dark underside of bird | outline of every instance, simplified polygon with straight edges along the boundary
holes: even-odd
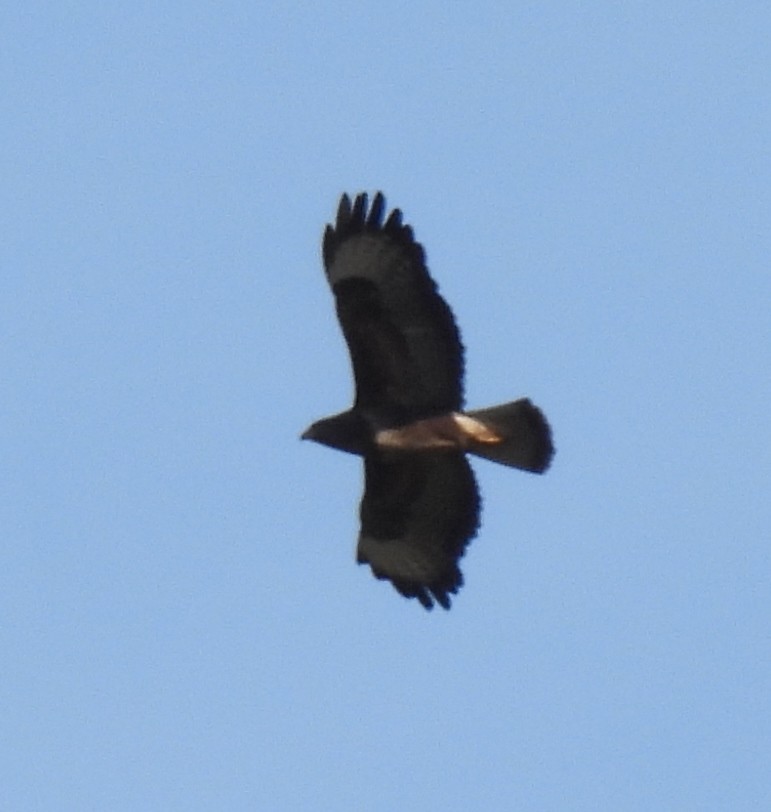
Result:
[[[479,526],[480,496],[467,453],[532,473],[544,473],[554,453],[550,428],[542,412],[526,398],[485,409],[463,411],[463,347],[453,315],[427,270],[424,251],[396,208],[385,218],[385,198],[378,192],[369,207],[367,194],[341,198],[335,224],[327,226],[323,240],[323,263],[334,296],[338,318],[350,353],[355,383],[354,405],[349,410],[313,423],[301,437],[363,457],[365,485],[361,504],[357,562],[369,564],[375,577],[389,580],[398,592],[430,609],[437,603],[446,609],[464,581],[458,564]]]

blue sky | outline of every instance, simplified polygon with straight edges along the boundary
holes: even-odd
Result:
[[[771,434],[769,430],[771,319],[771,109],[768,5],[759,3],[331,3],[312,6],[171,1],[164,3],[24,3],[2,10],[0,344],[4,396],[0,405],[0,702],[0,808],[12,810],[292,810],[296,809],[761,810],[771,809]],[[349,363],[320,267],[320,236],[343,191],[379,190],[406,214],[460,323],[467,350],[469,405],[482,406],[528,394],[551,418],[558,453],[545,478],[475,462],[484,500],[483,527],[464,560],[466,584],[450,612],[426,613],[353,563],[362,468],[356,459],[297,440],[309,421],[346,407],[352,394]]]

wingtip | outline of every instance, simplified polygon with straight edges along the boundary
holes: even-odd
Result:
[[[393,231],[402,229],[402,212],[398,208],[391,211],[384,224],[383,220],[386,209],[386,199],[384,193],[379,190],[375,193],[370,206],[368,193],[361,192],[352,197],[347,193],[343,193],[339,201],[336,218],[335,228],[339,230],[351,225],[376,229],[382,228]]]
[[[379,228],[381,224],[384,210],[385,208],[385,198],[382,192],[378,191],[374,196],[367,220],[367,227]]]
[[[387,231],[394,231],[402,229],[402,211],[398,208],[394,208],[386,220],[384,228]]]
[[[353,204],[353,208],[350,216],[350,220],[358,225],[359,224],[363,225],[365,221],[368,203],[368,195],[365,191],[356,196]]]
[[[341,197],[338,207],[336,221],[338,226],[350,220],[351,216],[351,200],[347,193],[344,193]]]

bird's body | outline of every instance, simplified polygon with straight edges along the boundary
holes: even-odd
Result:
[[[357,195],[353,205],[346,194],[341,199],[335,225],[327,227],[322,244],[325,271],[335,297],[338,317],[351,355],[356,388],[353,408],[312,424],[302,437],[364,457],[365,490],[360,509],[361,525],[357,557],[358,563],[369,563],[376,577],[388,579],[402,595],[416,598],[428,609],[436,601],[446,609],[463,581],[458,562],[478,529],[480,504],[478,490],[466,451],[509,466],[540,473],[548,467],[553,451],[549,427],[541,412],[526,399],[487,409],[463,412],[463,348],[453,315],[427,271],[423,250],[397,208],[383,221],[385,200],[379,192],[369,208],[366,194]]]

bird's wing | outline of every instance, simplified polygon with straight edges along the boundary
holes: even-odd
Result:
[[[352,205],[347,194],[341,198],[335,225],[328,225],[323,240],[323,256],[326,274],[336,299],[337,314],[351,355],[356,387],[355,405],[376,415],[381,412],[389,421],[404,422],[462,408],[463,392],[463,348],[452,313],[426,269],[423,247],[414,240],[412,229],[402,224],[401,212],[396,208],[384,221],[385,200],[379,192],[368,209],[367,194],[359,194]]]
[[[463,582],[459,561],[478,528],[480,509],[479,493],[471,467],[462,453],[426,451],[413,453],[373,453],[365,456],[365,490],[360,509],[361,523],[357,554],[358,563],[368,563],[377,578],[390,580],[398,592],[407,597],[416,598],[429,610],[435,601],[448,610],[451,594],[457,592]]]

